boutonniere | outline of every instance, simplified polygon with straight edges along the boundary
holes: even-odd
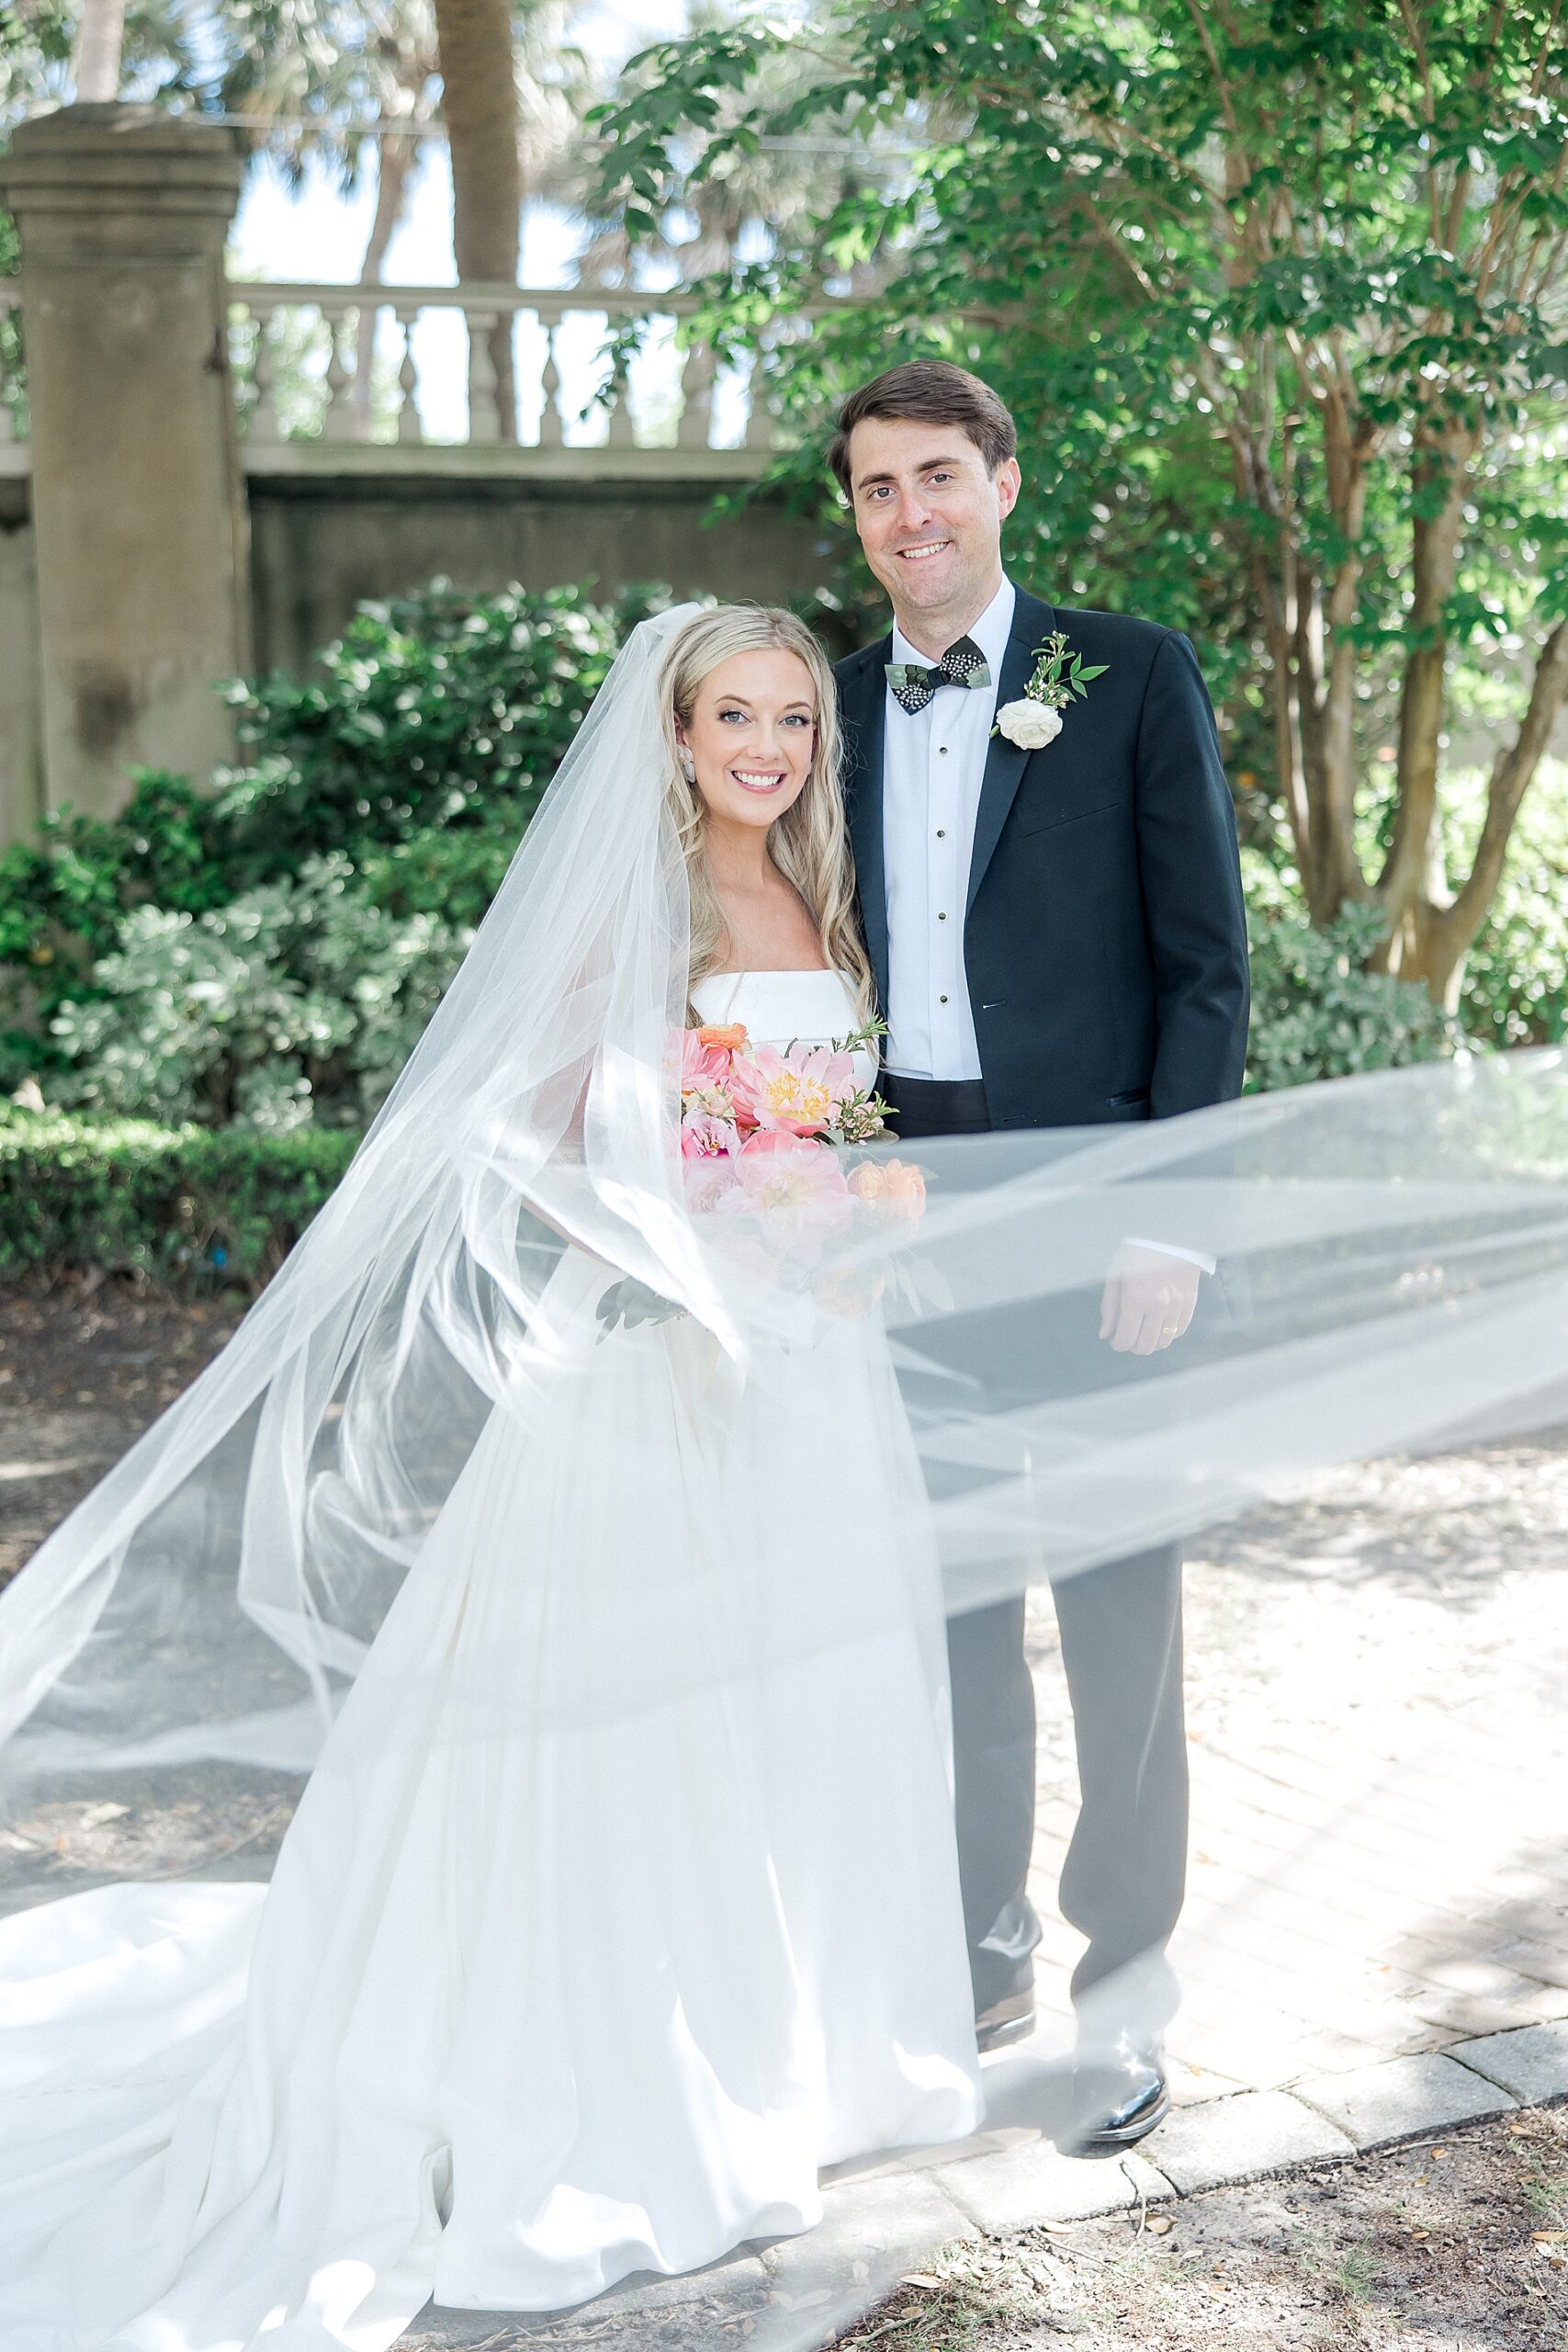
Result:
[[[1062,727],[1062,711],[1071,699],[1086,697],[1089,683],[1102,674],[1108,665],[1084,666],[1079,653],[1068,654],[1066,635],[1056,631],[1035,652],[1035,665],[1021,696],[998,709],[992,733],[1000,733],[1013,744],[1032,752],[1053,742]]]

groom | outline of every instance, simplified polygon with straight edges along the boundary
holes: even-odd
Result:
[[[1247,946],[1235,825],[1209,700],[1187,639],[1145,621],[1049,605],[1014,586],[1002,569],[999,534],[1021,491],[1013,419],[987,385],[954,365],[921,360],[888,369],[845,401],[829,457],[869,564],[893,605],[893,633],[836,665],[848,744],[847,795],[864,930],[887,1029],[882,1084],[903,1137],[1145,1120],[1217,1102],[1240,1092],[1249,1011]],[[1187,1828],[1179,1554],[1163,1548],[1063,1581],[1055,1596],[1074,1718],[1082,1804],[1059,1894],[1064,1914],[1089,1939],[1072,1983],[1078,2033],[1072,2081],[1072,2138],[1085,2151],[1125,2147],[1154,2128],[1168,2108],[1159,2038],[1176,2000],[1164,1952],[1183,1900]],[[981,2048],[1022,2037],[1033,2023],[1032,1951],[1042,1931],[1025,1889],[1033,1827],[1035,1724],[1021,1597],[950,1620],[959,1852]],[[1129,1239],[1063,1340],[1066,1357],[1150,1355],[1181,1339],[1196,1307],[1206,1261]],[[1056,631],[1099,676],[1065,713],[1059,739],[1032,751],[992,730],[998,709],[1024,696],[1039,648]]]

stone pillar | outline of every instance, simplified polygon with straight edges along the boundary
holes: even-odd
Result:
[[[172,768],[200,779],[233,749],[230,714],[212,687],[248,665],[247,526],[228,364],[222,251],[238,197],[243,161],[231,130],[126,104],[81,104],[18,125],[0,170],[0,190],[17,220],[31,443],[45,785],[48,804],[108,814],[124,802],[133,763]]]

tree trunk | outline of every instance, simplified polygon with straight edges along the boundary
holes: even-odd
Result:
[[[1557,717],[1568,700],[1568,622],[1559,621],[1548,638],[1537,665],[1528,708],[1514,741],[1497,753],[1489,782],[1486,814],[1471,874],[1450,904],[1440,908],[1424,900],[1407,921],[1409,949],[1399,968],[1403,977],[1425,981],[1435,1000],[1451,1011],[1457,1008],[1466,956],[1494,902],[1518,811],[1550,741]]]
[[[119,94],[126,0],[83,0],[73,61],[73,75],[76,102],[114,102]]]
[[[1445,615],[1457,573],[1467,466],[1475,443],[1467,434],[1427,447],[1416,456],[1412,548],[1413,598],[1408,628],[1413,642],[1402,681],[1394,829],[1392,848],[1378,887],[1388,918],[1388,938],[1376,961],[1381,968],[1408,977],[1434,909],[1431,886],[1435,858],[1439,854],[1438,782],[1448,646]],[[1442,504],[1436,514],[1420,511],[1440,489]]]
[[[517,283],[523,176],[509,0],[435,0],[436,29],[453,180],[455,258],[459,283],[479,280]],[[503,439],[513,440],[516,433],[511,319],[499,321],[491,339]]]
[[[380,282],[389,243],[401,218],[417,148],[416,139],[388,135],[378,141],[377,202],[360,272],[360,284],[368,286]],[[371,420],[371,380],[377,313],[374,304],[364,304],[359,312],[356,338],[356,356],[351,406],[355,439],[368,440]]]

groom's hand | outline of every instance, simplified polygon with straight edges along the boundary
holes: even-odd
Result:
[[[1118,1351],[1149,1355],[1167,1347],[1187,1331],[1196,1305],[1201,1272],[1199,1265],[1134,1242],[1124,1242],[1116,1251],[1102,1294],[1100,1335]]]

